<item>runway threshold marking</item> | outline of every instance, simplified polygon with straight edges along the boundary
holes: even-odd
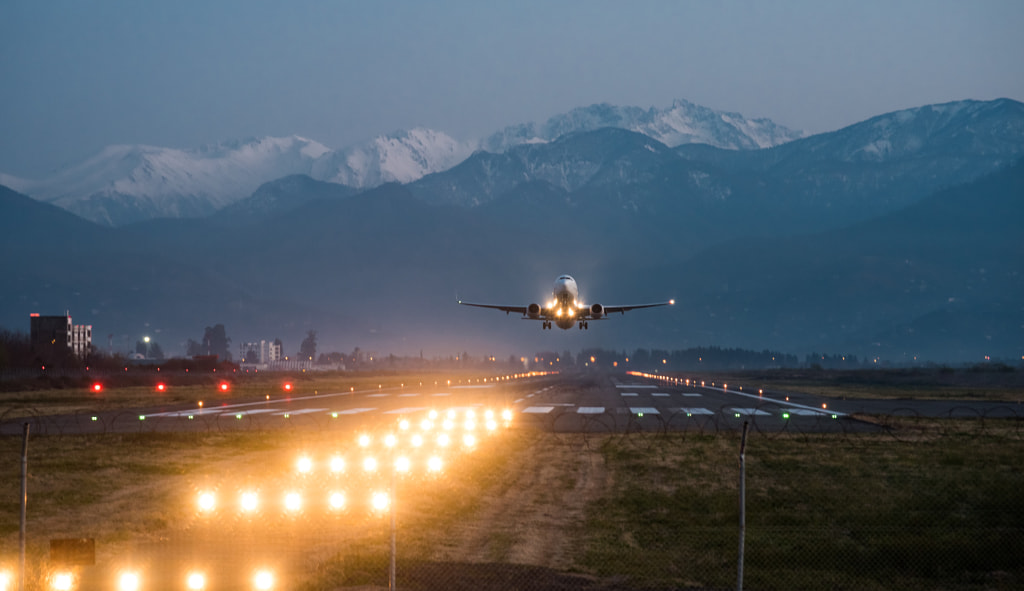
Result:
[[[579,414],[603,414],[605,411],[605,407],[578,407],[576,412]]]
[[[324,412],[328,410],[327,408],[306,408],[290,411],[281,411],[273,413],[275,416],[296,415],[308,414],[313,413],[320,413]]]
[[[624,392],[620,393],[622,397],[635,397],[639,396],[639,394],[635,392]]]
[[[726,390],[722,388],[710,388],[725,393],[726,393],[758,400],[762,402],[769,402],[795,409],[801,409],[807,411],[812,411],[819,414],[825,415],[846,416],[847,414],[827,409],[821,409],[787,401],[783,401],[761,395],[754,395],[731,390]]]
[[[341,415],[346,415],[359,414],[373,411],[378,409],[374,408],[354,408],[340,411],[336,411],[336,414]]]
[[[688,415],[713,415],[714,413],[708,409],[702,408],[680,408],[679,410],[684,413]]]
[[[733,411],[738,414],[748,416],[771,416],[771,413],[759,409],[753,408],[732,408]]]
[[[671,395],[668,393],[660,392],[656,392],[651,394],[651,396],[656,397],[668,397]]]
[[[650,407],[630,407],[631,413],[636,415],[647,414],[655,415],[660,414],[656,408]]]
[[[410,414],[426,410],[428,410],[427,407],[409,407],[386,411],[382,414]]]
[[[703,395],[699,393],[690,392],[688,393],[682,393],[683,398],[684,397],[700,397]]]
[[[554,410],[554,406],[532,406],[520,411],[524,414],[546,414],[550,413]]]
[[[646,389],[654,389],[658,386],[653,385],[635,384],[624,384],[622,385],[616,385],[617,388]]]

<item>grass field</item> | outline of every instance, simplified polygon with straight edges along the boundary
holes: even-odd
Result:
[[[403,588],[500,589],[622,589],[735,588],[738,548],[738,434],[588,435],[542,433],[514,426],[468,452],[448,454],[439,476],[417,469],[397,481],[398,579]],[[143,565],[151,579],[172,582],[164,588],[184,589],[174,565],[193,560],[244,571],[255,557],[276,561],[283,588],[310,589],[387,586],[389,521],[366,507],[370,492],[387,488],[388,478],[360,474],[355,433],[271,432],[34,437],[29,442],[29,590],[46,588],[41,582],[50,571],[48,543],[51,538],[90,537],[96,540],[97,566],[81,569],[82,580],[101,584],[130,559]],[[1024,505],[1019,498],[1024,482],[1022,431],[1014,421],[963,421],[904,425],[898,437],[878,434],[748,436],[745,586],[750,589],[1013,589],[1024,587]],[[0,569],[13,567],[17,557],[20,437],[0,438]],[[234,503],[241,488],[255,486],[266,499],[276,499],[298,482],[311,496],[340,485],[349,497],[348,509],[334,515],[313,504],[294,517],[268,505],[255,517],[241,517]],[[331,453],[344,453],[351,464],[345,476],[296,477],[295,461],[304,452],[322,466]],[[219,509],[202,516],[195,506],[199,490],[217,491]],[[251,588],[242,582],[217,588]]]

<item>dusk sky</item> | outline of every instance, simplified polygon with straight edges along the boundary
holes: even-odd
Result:
[[[247,0],[208,2],[8,2],[0,11],[0,172],[36,179],[112,144],[144,144],[181,148],[253,136],[298,134],[337,149],[400,129],[423,125],[465,139],[483,136],[511,124],[538,120],[595,102],[665,108],[679,97],[715,109],[735,111],[813,133],[833,130],[887,111],[964,99],[1024,98],[1024,3],[1018,0],[802,2],[476,2],[268,2]]]

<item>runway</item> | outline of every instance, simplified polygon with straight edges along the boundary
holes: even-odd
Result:
[[[35,435],[293,429],[348,429],[367,428],[441,409],[511,411],[514,425],[556,432],[601,432],[716,431],[740,429],[745,421],[759,431],[815,433],[874,431],[880,429],[880,421],[863,418],[891,416],[927,418],[1022,418],[1024,409],[1019,403],[969,401],[835,399],[799,393],[775,391],[746,391],[715,382],[690,382],[662,377],[588,371],[513,379],[496,379],[455,386],[445,383],[436,386],[381,388],[368,390],[268,397],[264,400],[242,400],[238,394],[213,395],[203,404],[155,407],[53,416],[35,408],[30,416],[0,422],[0,435],[17,435],[27,421]]]

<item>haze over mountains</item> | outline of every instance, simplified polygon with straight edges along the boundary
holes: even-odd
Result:
[[[117,148],[37,185],[5,177],[11,187],[99,220],[103,226],[10,190],[0,189],[0,241],[5,251],[0,292],[0,326],[25,329],[28,313],[71,310],[77,322],[93,323],[98,346],[106,333],[133,344],[142,334],[155,334],[167,353],[183,353],[185,339],[201,337],[203,326],[224,322],[234,343],[280,336],[293,350],[307,329],[320,331],[322,350],[361,347],[399,353],[455,354],[482,349],[500,355],[598,346],[617,349],[711,345],[853,354],[895,360],[972,361],[988,356],[1019,360],[1024,351],[1024,104],[1012,100],[951,102],[886,114],[834,132],[807,137],[775,125],[678,101],[664,110],[595,105],[553,118],[542,125],[513,126],[478,142],[458,142],[438,131],[412,130],[339,152],[298,137],[237,142],[195,151]],[[455,305],[455,298],[516,305],[546,300],[554,277],[573,273],[587,302],[611,305],[675,298],[678,306],[592,323],[589,331],[541,331],[538,324]]]
[[[443,132],[420,128],[401,131],[357,145],[334,151],[314,141],[296,136],[281,138],[256,138],[185,150],[143,146],[111,146],[81,163],[66,168],[46,179],[33,181],[0,174],[0,183],[102,224],[115,226],[160,217],[202,217],[251,195],[263,183],[295,173],[357,189],[373,188],[387,182],[407,183],[458,164],[479,149],[500,153],[516,145],[550,142],[567,133],[617,127],[643,133],[671,146],[696,142],[728,149],[767,147],[802,136],[766,119],[749,120],[739,114],[719,112],[680,100],[667,109],[620,107],[603,104],[580,108],[553,117],[541,125],[531,123],[512,126],[481,140],[456,140]]]

